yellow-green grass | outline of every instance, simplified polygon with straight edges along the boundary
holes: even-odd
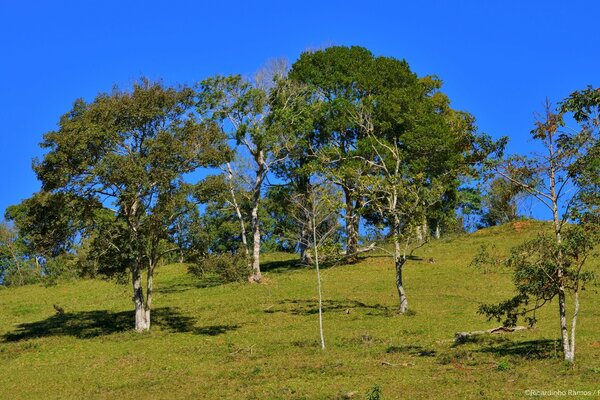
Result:
[[[538,221],[489,229],[449,240],[437,240],[418,250],[405,268],[405,281],[412,315],[397,315],[393,263],[383,254],[374,254],[353,265],[330,267],[322,271],[325,304],[324,323],[327,349],[320,351],[316,302],[316,276],[313,268],[295,268],[288,255],[265,255],[265,283],[214,285],[187,274],[185,265],[162,266],[156,277],[152,331],[146,335],[132,332],[133,317],[130,287],[103,281],[78,281],[53,287],[31,286],[0,290],[0,399],[116,399],[142,395],[147,398],[315,399],[362,398],[375,384],[380,386],[383,399],[478,398],[525,398],[529,390],[600,390],[600,297],[597,286],[590,285],[583,294],[578,327],[576,365],[573,369],[561,362],[556,302],[538,313],[539,322],[535,329],[511,334],[492,336],[458,346],[453,345],[454,332],[486,329],[499,325],[477,314],[478,304],[503,300],[512,294],[511,273],[501,269],[484,274],[468,265],[481,244],[495,245],[500,253],[548,227]],[[53,303],[65,309],[65,315],[55,315]]]

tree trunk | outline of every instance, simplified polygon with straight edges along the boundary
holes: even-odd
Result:
[[[400,304],[399,307],[399,313],[405,313],[408,309],[408,302],[403,284],[403,266],[406,261],[406,256],[401,252],[400,236],[400,223],[398,217],[394,217],[393,230],[394,228],[394,260],[396,272],[396,287],[398,292]]]
[[[314,235],[312,235],[314,229],[313,224],[313,217],[308,210],[309,205],[307,203],[304,208],[306,210],[303,217],[304,223],[301,224],[300,241],[299,248],[301,256],[301,264],[308,265],[314,264],[314,261],[310,251],[309,252],[311,242],[314,247]]]
[[[249,281],[257,283],[260,283],[262,279],[262,275],[260,269],[260,248],[261,242],[260,227],[258,215],[258,205],[256,204],[252,209],[251,218],[251,222],[253,237],[252,260],[252,275],[249,277]]]
[[[346,210],[345,217],[347,241],[346,252],[349,262],[357,261],[358,237],[358,216],[356,210],[358,205],[360,205],[357,200],[356,205],[350,189],[344,187]]]
[[[150,263],[148,267],[147,278],[146,301],[144,308],[146,323],[146,330],[150,330],[151,320],[150,316],[152,303],[153,285],[153,277],[154,263]]]
[[[440,239],[441,235],[441,230],[439,221],[436,221],[435,238],[436,239]]]
[[[572,362],[573,356],[571,352],[567,322],[566,312],[565,291],[564,284],[560,281],[558,289],[558,294],[559,312],[560,318],[561,340],[565,361]],[[562,277],[559,276],[559,279],[562,280]]]
[[[319,263],[318,252],[318,246],[316,229],[315,214],[316,213],[315,206],[313,198],[312,209],[312,216],[311,221],[313,241],[312,245],[313,247],[315,259],[315,263],[317,275],[318,304],[319,310],[319,326],[321,345],[322,350],[325,350],[325,343],[323,325],[322,297],[321,282]]]
[[[570,356],[565,358],[569,363],[574,363],[575,357],[575,340],[576,326],[579,308],[579,291],[580,290],[576,289],[574,295],[574,311],[571,324],[571,335]]]
[[[148,321],[146,317],[150,315],[146,313],[144,302],[144,297],[142,285],[142,278],[140,269],[139,264],[133,267],[131,273],[132,271],[133,299],[135,310],[135,330],[138,332],[143,332],[148,330],[149,326]]]
[[[231,203],[235,209],[236,215],[240,224],[240,232],[244,254],[249,258],[249,251],[247,241],[247,237],[245,223],[235,194],[235,190],[233,182],[233,170],[230,163],[228,161],[227,166],[227,173],[231,198]]]

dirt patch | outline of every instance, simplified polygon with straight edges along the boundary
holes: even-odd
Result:
[[[525,228],[529,227],[532,224],[528,221],[517,221],[519,222],[514,222],[512,225],[515,231],[519,232],[520,231]]]

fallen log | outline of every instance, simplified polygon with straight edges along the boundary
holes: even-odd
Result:
[[[344,257],[354,256],[355,255],[374,250],[376,248],[376,244],[375,243],[371,243],[369,246],[362,248],[357,249],[355,253],[349,254],[348,255],[346,251],[342,251],[340,254]]]
[[[471,338],[475,336],[483,335],[488,334],[492,334],[511,333],[517,331],[521,331],[529,329],[523,326],[507,327],[501,326],[496,328],[485,330],[466,332],[459,332],[455,333],[455,341],[454,339],[455,344],[463,343],[467,341]]]

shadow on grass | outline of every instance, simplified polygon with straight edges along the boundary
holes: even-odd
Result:
[[[343,301],[333,300],[323,300],[323,312],[343,312],[349,314],[360,309],[367,310],[366,314],[376,316],[391,316],[395,314],[397,309],[378,304],[369,305],[355,300],[347,300]],[[278,305],[268,308],[263,312],[267,313],[275,313],[280,312],[295,315],[312,315],[318,313],[318,303],[316,300],[301,299],[297,300],[284,300],[278,303]]]
[[[475,351],[492,354],[499,356],[515,356],[527,359],[546,359],[558,357],[561,351],[560,340],[535,340],[514,342],[509,340],[503,341],[499,344],[484,347]]]
[[[132,330],[134,323],[134,311],[113,312],[106,310],[97,311],[70,312],[60,315],[54,315],[44,320],[20,324],[15,331],[3,335],[4,342],[13,342],[37,338],[56,336],[70,336],[83,339],[113,334]],[[152,326],[157,326],[164,330],[174,333],[190,333],[214,336],[239,328],[239,325],[219,325],[204,327],[196,327],[194,318],[183,315],[175,308],[165,307],[152,310],[151,315]]]
[[[308,269],[314,269],[314,265],[306,264],[301,263],[300,259],[290,259],[288,260],[269,261],[261,262],[261,271],[266,272],[283,273],[295,270]],[[353,260],[352,259],[343,257],[320,260],[320,269],[326,269],[339,266],[348,266],[355,265],[374,256],[366,254],[360,254],[357,259]],[[420,260],[418,257],[410,256],[409,259]],[[382,257],[388,257],[390,256],[384,255]]]
[[[189,282],[174,282],[170,283],[162,284],[158,288],[154,289],[155,293],[167,294],[178,293],[194,289],[200,289],[213,287],[218,286],[224,283],[218,279],[210,277],[211,278],[190,278],[194,279]]]

